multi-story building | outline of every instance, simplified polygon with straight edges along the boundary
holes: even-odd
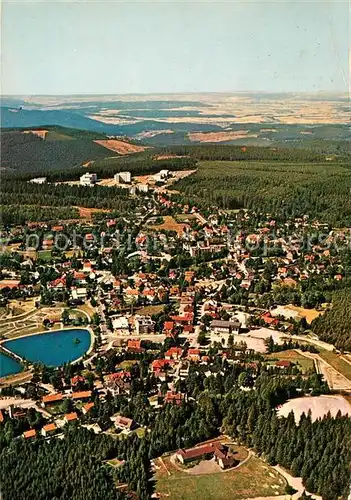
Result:
[[[91,173],[87,172],[80,177],[80,185],[83,186],[93,186],[96,184],[97,180],[97,174],[95,173]]]
[[[114,176],[114,180],[117,184],[120,183],[131,183],[131,173],[128,171],[124,171],[126,172],[120,172],[115,174]]]
[[[135,318],[135,326],[136,334],[139,335],[146,334],[150,334],[154,333],[155,329],[155,323],[151,318],[150,316],[146,316],[136,315]]]

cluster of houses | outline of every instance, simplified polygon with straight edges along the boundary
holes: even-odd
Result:
[[[150,186],[152,186],[156,183],[164,183],[170,178],[172,174],[169,170],[164,169],[157,173],[147,178],[147,182],[141,182],[137,179],[133,186],[129,188],[130,194],[135,194],[138,192],[148,193]],[[132,176],[131,172],[127,171],[123,171],[115,174],[113,178],[115,185],[128,188],[132,183]],[[79,182],[81,186],[88,186],[92,187],[96,185],[98,180],[97,174],[92,172],[87,172],[80,177]],[[46,178],[36,178],[38,179],[33,179],[29,182],[34,182],[38,184],[46,182]],[[45,181],[41,182],[42,179],[45,179]]]

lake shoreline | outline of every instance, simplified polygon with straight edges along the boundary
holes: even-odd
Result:
[[[7,349],[28,362],[31,366],[36,362],[41,362],[47,366],[52,366],[56,368],[66,363],[75,364],[81,361],[86,355],[91,353],[93,350],[95,342],[95,335],[90,326],[86,327],[68,327],[57,330],[50,330],[43,332],[36,332],[18,337],[15,339],[4,339],[0,341],[0,345]],[[41,345],[42,352],[46,354],[50,351],[50,354],[57,352],[61,349],[61,356],[56,361],[51,358],[48,362],[44,355],[44,360],[33,360],[34,355],[36,357],[38,351],[35,350],[35,355],[33,352],[33,346],[29,351],[28,357],[25,351],[28,346],[24,347],[24,351],[20,349],[18,350],[12,348],[12,344],[25,339],[36,338],[44,339],[49,333],[54,341],[52,350],[49,346]],[[77,337],[82,336],[78,345],[83,341],[84,352],[72,360],[63,360],[62,356],[67,356],[68,351],[71,346],[69,332],[72,332],[72,336],[76,335]],[[61,345],[60,348],[57,344],[59,337],[54,334],[66,333],[62,342],[66,342],[67,346]],[[21,370],[0,377],[0,380],[6,377],[20,373],[22,372],[25,365],[21,364]],[[89,344],[87,345],[86,333],[89,333]],[[3,354],[11,359],[11,355]]]

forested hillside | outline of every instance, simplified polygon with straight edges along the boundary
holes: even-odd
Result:
[[[100,186],[94,190],[90,187],[76,185],[72,186],[67,184],[55,185],[46,184],[40,185],[14,180],[3,180],[0,189],[0,195],[2,204],[15,206],[30,205],[35,205],[43,207],[51,206],[56,207],[67,207],[78,206],[108,209],[114,209],[118,211],[126,212],[135,206],[135,200],[130,198],[128,190],[116,187],[104,187]]]
[[[346,289],[335,294],[333,300],[331,309],[314,321],[312,325],[313,331],[324,341],[334,344],[338,349],[342,350],[351,351],[351,289]]]
[[[218,205],[227,209],[245,208],[272,213],[276,217],[294,216],[298,217],[306,214],[321,221],[335,225],[348,225],[351,219],[351,203],[349,194],[351,187],[351,170],[347,164],[330,162],[297,163],[277,161],[236,161],[208,161],[199,163],[197,173],[178,182],[175,186],[186,197],[193,200],[197,205],[204,206]]]
[[[1,168],[7,170],[11,170],[23,172],[40,172],[45,173],[53,169],[68,169],[94,159],[111,156],[111,152],[105,148],[93,142],[93,138],[99,139],[99,134],[92,135],[88,133],[81,132],[78,134],[68,134],[63,130],[50,130],[45,140],[32,133],[24,133],[21,131],[6,131],[1,133]]]
[[[38,439],[32,443],[13,438],[17,421],[12,421],[0,425],[1,461],[0,478],[4,500],[12,500],[14,488],[18,500],[45,500],[49,498],[74,500],[117,499],[125,498],[124,494],[113,486],[118,482],[124,484],[142,500],[150,499],[155,484],[151,481],[150,460],[166,452],[189,447],[224,432],[236,441],[251,447],[272,465],[279,463],[291,471],[293,475],[302,477],[306,489],[322,496],[324,500],[336,500],[341,497],[346,498],[349,490],[349,473],[351,428],[348,416],[327,417],[312,422],[310,415],[302,417],[300,425],[296,425],[292,412],[287,418],[279,418],[276,413],[276,406],[291,398],[304,394],[320,394],[328,389],[317,374],[307,378],[270,376],[262,370],[255,383],[256,390],[245,392],[240,388],[240,375],[245,372],[240,364],[222,366],[221,372],[206,377],[195,368],[191,369],[188,378],[181,380],[182,388],[188,393],[189,401],[179,405],[165,405],[157,414],[145,398],[145,386],[136,384],[129,402],[121,395],[110,399],[105,403],[96,401],[96,413],[101,426],[116,410],[150,428],[150,432],[141,439],[134,435],[124,439],[114,439],[103,434],[95,435],[84,429],[65,427],[65,439],[53,439],[48,442]],[[103,461],[116,457],[125,464],[113,470]]]
[[[207,144],[205,145],[179,146],[170,146],[165,149],[165,154],[189,155],[201,161],[212,160],[218,160],[222,161],[227,160],[231,161],[244,160],[249,161],[258,160],[299,162],[303,161],[310,162],[316,162],[324,160],[324,156],[315,152],[315,151],[291,148],[263,147],[253,146],[249,147],[221,144]]]
[[[71,432],[67,431],[65,440],[55,439],[48,443],[44,441],[32,443],[25,442],[21,439],[12,441],[10,447],[4,449],[2,444],[2,465],[0,474],[2,494],[4,500],[14,499],[19,500],[45,500],[51,499],[92,500],[100,499],[111,500],[118,500],[127,497],[115,489],[110,467],[102,467],[101,461],[115,453],[115,440],[106,436],[101,436],[97,438],[88,431],[84,430],[72,429]]]
[[[43,206],[19,204],[14,203],[10,205],[0,205],[0,209],[2,224],[7,225],[18,224],[23,225],[30,221],[42,221],[40,222],[67,219],[75,219],[79,218],[79,210],[71,206],[64,206],[60,207],[56,206]]]
[[[11,108],[2,105],[1,110],[1,128],[32,128],[52,126],[57,126],[87,130],[99,133],[110,134],[122,134],[120,127],[116,125],[108,125],[80,114],[72,112],[72,109],[64,110],[60,109],[56,110]]]

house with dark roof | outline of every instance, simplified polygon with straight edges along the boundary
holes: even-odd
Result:
[[[217,464],[223,469],[231,468],[237,465],[239,461],[234,458],[234,455],[229,447],[218,442],[212,442],[204,445],[188,449],[180,449],[176,454],[177,460],[183,464],[187,464],[193,461],[198,460],[207,460],[214,459]]]
[[[212,330],[216,333],[224,333],[226,334],[239,333],[241,324],[238,320],[227,321],[219,320],[216,320],[212,321],[210,326]]]

